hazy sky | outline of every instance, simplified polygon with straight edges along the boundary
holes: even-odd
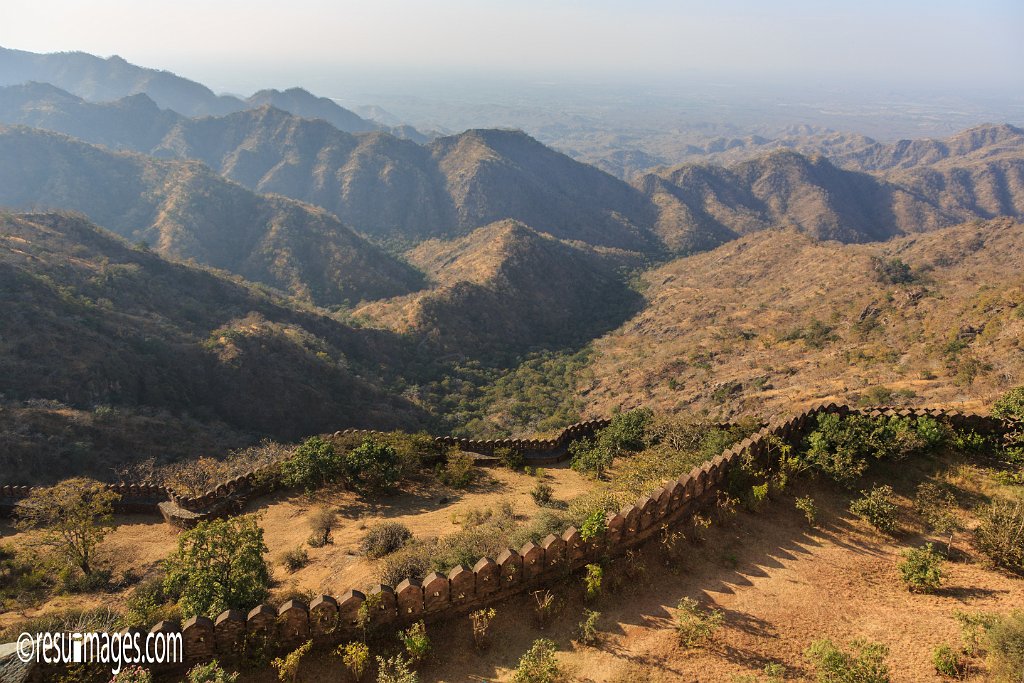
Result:
[[[1,0],[0,5],[0,45],[34,51],[82,50],[106,56],[115,53],[141,65],[171,69],[198,80],[240,89],[260,78],[263,85],[301,84],[308,70],[368,68],[444,71],[572,75],[619,80],[635,75],[717,75],[783,79],[831,78],[944,85],[1024,87],[1024,0],[704,0],[698,1],[636,0],[616,2],[605,0],[361,0]]]

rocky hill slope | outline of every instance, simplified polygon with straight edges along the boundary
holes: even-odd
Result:
[[[135,154],[115,153],[56,134],[20,127],[0,127],[0,205],[21,209],[50,208],[74,210],[129,239],[148,243],[159,254],[177,259],[188,259],[230,271],[320,304],[331,305],[403,294],[418,288],[422,278],[417,271],[366,242],[328,212],[281,197],[261,196],[224,179],[197,162],[161,161]]]
[[[406,254],[409,260],[429,275],[432,287],[422,292],[368,305],[355,311],[395,330],[414,333],[437,344],[445,353],[472,358],[495,357],[543,348],[557,348],[580,345],[618,325],[638,308],[642,298],[625,284],[622,269],[642,263],[634,253],[611,250],[597,250],[581,243],[569,244],[515,221],[502,221],[474,230],[470,235],[453,241],[428,240]]]
[[[919,402],[980,407],[1019,382],[1024,370],[1021,342],[1024,332],[1024,224],[1005,219],[965,224],[877,244],[851,245],[818,242],[794,230],[758,232],[704,253],[674,261],[645,274],[647,307],[619,329],[596,342],[595,381],[580,390],[593,415],[606,414],[615,406],[652,405],[667,409],[707,410],[713,414],[752,413],[768,417],[804,404],[824,402]],[[910,271],[893,264],[892,258],[910,266]]]
[[[395,367],[402,354],[401,340],[381,331],[357,330],[317,312],[302,310],[287,300],[190,264],[171,263],[89,223],[83,217],[65,214],[0,215],[0,319],[5,321],[0,339],[0,453],[34,463],[27,471],[45,473],[48,466],[73,466],[110,456],[105,468],[138,454],[179,453],[178,444],[154,448],[160,434],[179,433],[192,442],[190,449],[254,439],[257,434],[290,440],[316,432],[357,425],[421,424],[425,414],[398,396],[380,390],[392,378],[380,368]],[[66,424],[60,429],[52,427],[63,411],[84,411],[87,417],[98,405],[108,412],[126,410],[125,419],[110,419],[90,437]],[[55,438],[65,427],[78,437],[39,443],[29,427],[37,419],[49,424]],[[132,417],[141,411],[163,411],[147,430],[132,431]],[[88,437],[96,447],[75,444]],[[93,421],[74,417],[84,426]]]

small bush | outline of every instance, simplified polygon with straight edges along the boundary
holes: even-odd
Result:
[[[502,447],[495,449],[494,454],[505,467],[512,470],[517,470],[523,467],[525,460],[522,452],[517,449],[509,447]]]
[[[368,647],[365,643],[355,641],[339,646],[334,652],[341,657],[344,666],[350,675],[357,683],[361,681],[367,670],[369,663],[370,652]]]
[[[484,608],[475,611],[470,614],[474,643],[477,649],[485,649],[490,646],[491,642],[490,637],[490,629],[491,623],[497,614],[495,608]]]
[[[531,495],[536,504],[543,507],[549,506],[552,502],[553,496],[553,487],[545,482],[537,482],[531,492]]]
[[[229,673],[220,666],[217,660],[213,660],[205,664],[199,664],[190,669],[186,675],[186,679],[187,683],[235,683],[240,675],[236,672]]]
[[[606,514],[601,510],[596,510],[587,515],[580,528],[580,535],[582,540],[586,542],[599,537],[605,533],[607,529]]]
[[[690,537],[691,541],[695,544],[703,543],[706,539],[707,531],[710,527],[712,522],[710,518],[704,515],[698,513],[693,515],[691,522],[692,530]]]
[[[283,683],[295,683],[298,678],[299,669],[303,658],[308,654],[311,649],[313,644],[312,640],[308,640],[302,645],[286,655],[284,658],[276,658],[271,661],[271,666],[277,671],[279,680]]]
[[[154,578],[139,583],[132,591],[126,600],[125,623],[130,626],[146,628],[164,619],[174,619],[177,608],[173,603],[172,597],[164,589],[163,578]]]
[[[775,662],[769,662],[764,666],[763,671],[764,675],[769,683],[780,683],[785,679],[786,673],[786,668],[782,664]]]
[[[587,600],[593,600],[600,596],[602,589],[602,583],[604,572],[602,567],[598,564],[588,564],[585,568],[584,583]]]
[[[356,616],[356,625],[363,635],[363,640],[365,643],[371,633],[374,615],[381,606],[383,602],[383,594],[379,592],[368,594],[358,608]]]
[[[917,418],[915,426],[916,433],[923,441],[927,449],[932,450],[938,449],[946,442],[948,435],[948,430],[944,425],[934,418],[926,416],[922,416]]]
[[[404,631],[399,631],[398,636],[411,662],[414,666],[426,660],[431,648],[431,643],[427,635],[424,622],[420,620]]]
[[[950,492],[931,482],[924,482],[917,487],[914,501],[916,510],[930,528],[938,533],[947,534],[956,531],[960,526],[955,514],[956,500]]]
[[[947,645],[940,645],[933,649],[932,656],[932,663],[937,673],[950,678],[959,679],[963,678],[966,674],[967,668],[967,664],[962,653],[955,650]]]
[[[970,454],[978,454],[987,452],[992,449],[992,444],[990,438],[972,431],[954,431],[951,438],[952,446],[959,451]]]
[[[979,550],[983,553],[996,565],[1019,573],[1024,571],[1024,504],[1020,501],[996,500],[978,512],[980,522],[975,531],[975,540]]]
[[[555,654],[557,650],[554,642],[548,639],[539,639],[534,642],[529,650],[521,656],[513,676],[514,683],[559,683],[564,680],[564,675],[558,664]]]
[[[676,628],[680,643],[685,647],[696,647],[707,643],[711,638],[716,630],[721,627],[724,622],[724,615],[722,610],[701,608],[697,601],[688,597],[682,599],[677,605]]]
[[[1005,394],[993,404],[992,415],[998,418],[1011,420],[1024,421],[1024,385],[1011,390]]]
[[[917,592],[931,593],[940,587],[942,578],[941,565],[942,559],[939,553],[935,551],[930,542],[919,549],[911,549],[903,552],[904,561],[898,565],[903,581],[909,590]]]
[[[897,257],[887,259],[877,256],[871,256],[871,267],[878,282],[889,285],[913,283],[917,278],[909,265]]]
[[[532,594],[535,600],[534,612],[538,627],[542,629],[548,625],[553,617],[557,607],[557,603],[554,594],[547,590],[542,591],[536,591]]]
[[[908,417],[871,417],[859,415],[842,416],[834,414],[821,414],[817,416],[817,427],[807,437],[799,457],[806,466],[821,472],[844,486],[850,486],[864,474],[872,460],[885,459],[897,460],[925,449],[926,443]]]
[[[888,654],[888,648],[882,644],[856,640],[851,643],[852,652],[845,651],[826,639],[814,641],[805,654],[813,663],[817,671],[817,680],[821,683],[890,683],[889,671],[884,659]]]
[[[796,509],[803,513],[807,522],[810,527],[814,527],[816,524],[818,512],[813,498],[809,496],[805,496],[796,499],[795,504]]]
[[[751,512],[757,512],[762,508],[768,497],[769,487],[768,481],[758,485],[753,485],[744,499],[744,507]]]
[[[767,683],[781,683],[785,680],[786,670],[784,666],[770,661],[762,670],[764,678],[754,674],[735,675],[732,679],[732,683],[759,683],[763,680]]]
[[[997,618],[988,630],[986,639],[988,652],[987,661],[989,667],[997,680],[1018,681],[1024,680],[1024,611],[1016,610],[1007,615]]]
[[[599,638],[599,631],[597,627],[597,622],[600,617],[601,613],[596,611],[588,610],[584,610],[584,619],[578,624],[577,631],[577,641],[582,644],[587,645],[592,645],[598,642]]]
[[[409,664],[401,655],[397,655],[391,658],[387,659],[378,656],[376,659],[378,667],[378,672],[377,683],[418,683],[419,679],[417,673],[411,669]]]
[[[152,674],[147,670],[138,665],[134,665],[123,669],[111,679],[111,683],[152,683]]]
[[[851,502],[849,508],[852,513],[863,519],[880,531],[887,534],[894,534],[897,529],[897,519],[898,507],[895,501],[895,495],[891,486],[887,485],[878,486],[873,484],[871,491],[861,491],[862,497]]]
[[[625,451],[638,451],[643,449],[646,444],[645,435],[647,427],[652,423],[653,413],[650,409],[642,408],[632,410],[615,415],[608,426],[598,433],[599,440],[607,444],[615,454]]]
[[[314,547],[321,547],[330,543],[330,535],[336,521],[336,513],[331,509],[324,507],[318,507],[313,510],[309,516],[308,523],[313,534],[310,540],[310,545]]]
[[[972,655],[978,654],[984,646],[987,632],[995,622],[996,616],[980,612],[970,613],[955,610],[953,614],[961,629],[961,635],[966,652]]]
[[[366,555],[375,559],[383,557],[401,548],[412,538],[413,534],[405,524],[392,521],[387,521],[373,524],[368,530],[361,544],[361,548]]]
[[[470,484],[475,472],[475,459],[472,454],[462,451],[454,451],[449,454],[445,463],[438,468],[437,475],[441,482],[454,488],[464,488]]]
[[[293,573],[307,565],[309,560],[307,552],[302,548],[296,548],[282,553],[280,557],[280,564],[285,567],[288,572]]]

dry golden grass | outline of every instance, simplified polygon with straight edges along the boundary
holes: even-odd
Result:
[[[1020,344],[1024,326],[1024,225],[1003,218],[899,239],[882,244],[852,245],[816,241],[793,231],[772,231],[747,236],[707,253],[677,260],[646,274],[648,306],[619,329],[597,341],[593,384],[579,388],[591,415],[607,415],[613,407],[645,405],[664,410],[705,410],[720,415],[755,414],[765,417],[786,413],[797,407],[831,401],[854,403],[866,395],[874,403],[887,402],[884,393],[867,394],[874,386],[905,392],[888,400],[980,410],[1007,389],[1022,382],[1024,362]],[[871,256],[899,257],[921,273],[917,282],[901,285],[879,283],[871,267]],[[961,350],[949,347],[960,338]],[[815,320],[823,326],[813,334]]]
[[[815,672],[803,653],[813,640],[826,637],[843,644],[857,637],[884,643],[889,649],[888,662],[894,682],[941,681],[931,665],[932,648],[942,644],[960,646],[960,630],[953,611],[1003,613],[1024,607],[1024,584],[1021,579],[988,568],[963,533],[957,537],[955,560],[944,563],[944,587],[932,595],[912,594],[903,586],[897,566],[904,548],[942,539],[929,537],[912,511],[911,492],[923,480],[954,482],[964,499],[980,499],[1002,489],[985,468],[956,459],[917,461],[873,475],[892,481],[898,493],[904,532],[896,538],[881,535],[847,511],[849,496],[828,486],[804,482],[755,515],[741,512],[731,524],[713,524],[704,543],[695,547],[685,543],[681,561],[668,567],[656,544],[649,544],[641,556],[647,571],[615,592],[605,592],[596,602],[584,603],[582,583],[576,577],[552,588],[561,604],[552,623],[542,630],[533,623],[533,597],[522,595],[499,604],[492,626],[492,647],[481,653],[474,649],[468,618],[427,627],[438,653],[419,671],[422,682],[511,681],[516,661],[537,637],[555,640],[560,664],[576,683],[666,683],[678,681],[729,681],[738,676],[760,674],[769,661],[784,665],[788,680],[813,680]],[[726,621],[706,648],[681,648],[674,628],[675,606],[683,596],[723,611]],[[316,654],[304,664],[300,680],[328,680],[338,675],[338,659]],[[600,610],[598,645],[584,646],[574,640],[584,609]],[[793,504],[794,495],[813,495],[819,508],[819,526],[810,529]],[[988,680],[983,660],[974,659],[973,680]],[[395,647],[386,633],[374,650],[380,653]],[[251,675],[251,680],[270,683],[272,672]]]

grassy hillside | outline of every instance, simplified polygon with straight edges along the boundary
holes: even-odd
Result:
[[[231,271],[320,304],[339,304],[406,293],[418,287],[422,278],[417,271],[366,242],[325,211],[279,197],[260,196],[222,178],[197,162],[160,161],[138,155],[114,153],[59,135],[21,127],[0,127],[0,205],[21,209],[54,208],[81,211],[92,220],[132,240],[148,242],[158,253],[178,259],[188,259]]]
[[[825,401],[933,403],[979,407],[1024,378],[1020,341],[1024,332],[1024,225],[1005,219],[962,225],[880,244],[852,245],[816,241],[796,231],[767,231],[746,236],[712,251],[674,261],[645,275],[647,307],[619,329],[595,343],[594,381],[580,389],[591,414],[606,414],[618,404],[706,410],[714,414],[781,414],[794,406]],[[875,268],[874,259],[899,259],[911,267],[909,275],[897,267]]]
[[[425,242],[407,254],[409,260],[429,275],[433,286],[423,292],[366,306],[355,311],[394,329],[413,332],[433,342],[443,353],[472,358],[496,358],[539,348],[548,349],[577,346],[615,327],[639,307],[641,299],[626,283],[621,268],[641,263],[636,254],[598,250],[579,244],[567,244],[516,221],[503,221],[479,229],[464,237],[450,242],[434,240]]]
[[[387,333],[355,329],[223,275],[164,260],[76,217],[62,214],[4,215],[0,219],[0,318],[6,322],[0,345],[0,392],[9,406],[3,410],[5,457],[19,459],[32,452],[38,459],[25,476],[46,472],[51,460],[66,465],[76,460],[75,445],[41,451],[16,430],[28,417],[17,411],[34,406],[53,412],[55,400],[72,411],[39,418],[43,422],[75,421],[75,410],[90,413],[107,406],[136,416],[158,411],[165,426],[151,433],[99,435],[93,440],[113,443],[109,450],[124,456],[133,440],[141,453],[153,453],[152,442],[162,433],[190,432],[186,451],[237,442],[263,435],[286,439],[354,425],[419,425],[425,414],[398,396],[389,395],[377,388],[388,379],[381,367],[390,367],[403,355],[399,342]],[[70,440],[81,438],[59,426],[53,432]],[[115,432],[123,428],[119,418],[108,425]],[[173,454],[183,450],[175,445],[161,450]]]

